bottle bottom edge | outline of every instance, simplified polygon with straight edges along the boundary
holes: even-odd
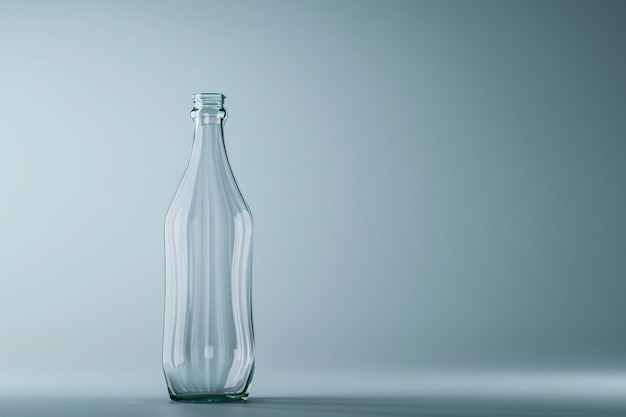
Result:
[[[246,392],[238,394],[182,394],[184,395],[172,394],[170,391],[169,395],[171,400],[181,402],[208,403],[231,402],[245,401],[248,397],[248,393]]]

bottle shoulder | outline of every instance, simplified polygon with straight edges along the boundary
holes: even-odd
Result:
[[[177,218],[179,222],[183,219],[195,219],[207,216],[215,218],[249,218],[251,223],[252,216],[249,208],[241,192],[231,169],[222,141],[212,140],[201,140],[194,143],[190,159],[169,207],[166,217],[166,222]]]

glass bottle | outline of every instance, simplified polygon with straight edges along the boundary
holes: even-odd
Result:
[[[165,223],[165,253],[166,275],[163,353],[163,368],[170,396],[174,400],[208,402],[246,399],[248,386],[252,377],[255,357],[251,305],[251,274],[253,227],[251,214],[239,190],[229,164],[224,143],[223,130],[226,114],[223,104],[225,96],[217,93],[198,93],[193,95],[194,107],[191,114],[195,124],[194,139],[189,163],[167,213]]]

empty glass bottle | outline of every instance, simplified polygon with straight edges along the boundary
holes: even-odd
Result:
[[[163,351],[163,366],[170,397],[175,400],[206,402],[245,399],[254,368],[254,344],[251,305],[251,273],[253,226],[251,214],[239,190],[229,164],[223,138],[223,127],[226,115],[223,105],[225,95],[213,93],[196,93],[194,97],[193,119],[195,123],[194,139],[189,163],[168,211],[165,223],[165,250],[166,272],[165,307]]]

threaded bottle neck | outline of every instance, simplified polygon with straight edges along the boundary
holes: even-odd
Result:
[[[193,96],[194,106],[198,108],[204,106],[214,106],[223,107],[225,95],[218,93],[195,93]]]
[[[225,95],[218,93],[195,93],[193,96],[194,107],[191,112],[192,119],[198,124],[204,125],[205,124],[220,124],[224,122],[226,118],[226,111],[224,108]]]

